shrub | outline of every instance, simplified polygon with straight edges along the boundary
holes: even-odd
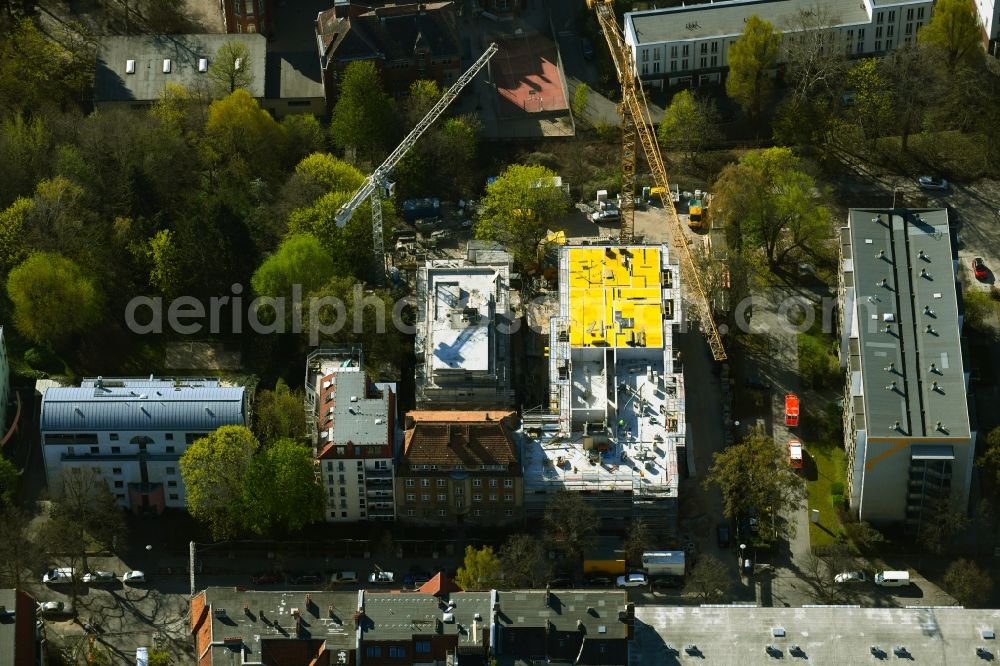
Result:
[[[24,362],[33,370],[49,373],[60,373],[63,369],[63,364],[53,352],[45,348],[33,347],[27,350],[24,355]]]

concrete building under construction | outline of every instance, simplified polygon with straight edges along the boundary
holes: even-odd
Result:
[[[676,537],[678,502],[678,455],[684,455],[686,434],[684,384],[673,342],[673,327],[679,323],[681,297],[678,265],[670,261],[667,245],[657,246],[563,246],[559,259],[559,313],[550,321],[550,404],[547,412],[525,413],[522,432],[525,504],[528,515],[541,513],[551,495],[563,489],[582,493],[595,504],[604,529],[613,529],[626,516],[643,520],[660,539]]]

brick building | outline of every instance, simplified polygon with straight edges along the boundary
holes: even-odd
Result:
[[[268,35],[271,28],[270,21],[273,15],[272,0],[220,0],[227,33],[259,33]]]

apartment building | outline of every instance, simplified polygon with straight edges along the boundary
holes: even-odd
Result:
[[[988,52],[994,56],[1000,55],[1000,48],[998,48],[998,38],[1000,38],[1000,2],[997,0],[974,0],[983,30],[983,40]]]
[[[411,523],[451,525],[457,524],[488,525],[516,524],[523,520],[522,477],[519,455],[512,433],[515,423],[515,413],[509,412],[433,411],[407,413],[404,447],[400,457],[396,483],[397,516],[399,520]]]
[[[511,255],[493,244],[469,242],[465,259],[431,260],[419,269],[417,278],[416,365],[416,404],[418,409],[488,410],[510,408],[514,403],[511,374],[510,337],[512,326],[509,297],[510,289]]]
[[[848,461],[847,480],[850,506],[860,519],[878,524],[901,523],[915,533],[932,514],[945,509],[967,510],[974,459],[976,433],[971,427],[967,396],[968,376],[964,366],[961,334],[962,310],[956,278],[957,261],[946,209],[850,209],[847,225],[840,230],[841,269],[839,289],[841,348],[841,362],[847,374],[844,402],[844,434]]]
[[[327,522],[352,522],[369,520],[390,521],[395,518],[394,477],[396,389],[394,384],[377,384],[370,381],[364,372],[363,355],[361,348],[332,348],[315,350],[307,357],[306,393],[319,470],[327,491]]]
[[[91,468],[106,480],[121,505],[137,513],[148,512],[160,513],[166,508],[186,509],[184,484],[180,474],[179,459],[191,443],[224,425],[246,425],[246,405],[244,387],[224,386],[218,378],[96,378],[84,379],[79,387],[51,387],[42,396],[40,419],[41,442],[48,486],[54,489],[62,470]]]
[[[40,641],[42,633],[37,617],[37,601],[25,591],[10,589],[0,589],[0,663],[4,666],[36,666],[41,658]]]
[[[683,371],[673,340],[674,327],[681,323],[680,267],[671,261],[667,246],[563,246],[559,256],[560,313],[551,319],[549,348],[550,404],[546,411],[524,413],[520,436],[525,474],[525,504],[529,516],[541,516],[551,495],[562,490],[578,492],[595,507],[603,530],[626,530],[628,518],[640,518],[664,541],[677,535],[679,462],[686,458],[687,436]]]
[[[881,55],[898,46],[916,42],[916,34],[929,22],[933,9],[933,0],[770,0],[724,0],[719,2],[692,4],[653,10],[625,13],[624,36],[633,56],[636,72],[645,83],[660,88],[667,86],[698,86],[721,83],[728,68],[728,50],[742,34],[747,18],[754,14],[769,22],[784,35],[784,40],[793,40],[803,24],[808,25],[816,10],[840,36],[842,48],[849,57]]]
[[[219,0],[227,33],[260,33],[265,35],[269,34],[271,27],[269,23],[273,11],[272,0]]]

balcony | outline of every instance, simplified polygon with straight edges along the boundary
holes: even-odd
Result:
[[[393,497],[393,490],[368,490],[365,495],[370,498],[385,498],[391,500]]]
[[[387,479],[391,481],[392,477],[392,470],[366,469],[365,472],[366,479]]]
[[[369,507],[368,512],[368,516],[372,518],[387,517],[394,517],[394,510],[391,505],[387,508],[381,507]]]
[[[391,488],[393,484],[393,481],[391,477],[381,477],[373,478],[369,476],[366,476],[365,481],[365,485],[374,488]]]

